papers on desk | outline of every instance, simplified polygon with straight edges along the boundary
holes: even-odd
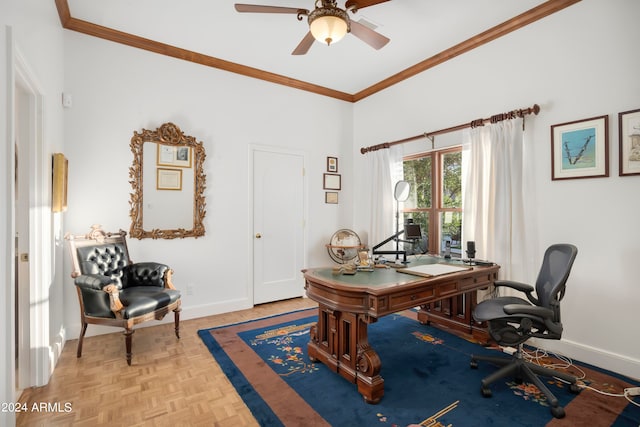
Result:
[[[424,265],[420,265],[413,267],[402,268],[396,270],[399,272],[425,277],[431,277],[453,273],[473,269],[469,266],[464,266],[445,264],[426,264]]]

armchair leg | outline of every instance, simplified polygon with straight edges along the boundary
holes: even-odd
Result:
[[[80,358],[82,354],[83,339],[85,335],[87,328],[88,324],[84,322],[83,321],[81,332],[79,338],[77,350],[77,358]]]
[[[131,366],[132,358],[132,336],[134,332],[134,330],[132,329],[126,328],[124,333],[125,337],[126,349],[126,357],[127,363],[130,367]]]
[[[174,312],[175,334],[178,339],[180,338],[180,314],[181,308],[177,308]]]

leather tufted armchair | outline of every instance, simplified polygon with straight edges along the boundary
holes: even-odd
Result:
[[[99,225],[94,225],[87,235],[77,235],[67,234],[73,267],[72,276],[79,297],[82,327],[77,350],[77,357],[81,358],[83,341],[88,324],[97,324],[124,328],[127,364],[131,365],[132,355],[132,339],[134,325],[151,320],[161,320],[170,311],[174,312],[176,337],[179,338],[179,314],[181,310],[180,292],[175,288],[171,280],[173,271],[165,264],[151,262],[133,263],[129,256],[126,240],[126,232],[121,229],[118,233],[104,232]]]

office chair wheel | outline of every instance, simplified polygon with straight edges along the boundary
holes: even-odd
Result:
[[[478,365],[477,361],[473,360],[470,363],[470,368],[473,369],[478,369]]]
[[[570,392],[573,394],[579,394],[582,389],[581,387],[576,384],[571,384],[569,388]]]
[[[565,417],[565,412],[563,408],[558,406],[559,407],[552,407],[550,408],[552,416],[559,419]]]
[[[481,387],[481,393],[483,397],[488,398],[492,396],[492,392],[490,388],[486,387],[482,386],[484,387]]]

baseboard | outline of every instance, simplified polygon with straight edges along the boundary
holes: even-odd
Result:
[[[30,363],[24,372],[17,373],[21,376],[20,382],[23,389],[27,387],[40,387],[48,384],[51,376],[62,353],[66,339],[66,330],[61,326],[57,334],[53,337],[48,346],[44,346],[39,348],[31,348],[29,357]]]
[[[253,301],[247,298],[241,298],[243,299],[229,300],[217,303],[185,307],[183,306],[180,318],[185,320],[199,318],[219,314],[248,309],[253,307]]]
[[[183,304],[180,314],[180,321],[187,320],[252,308],[254,304],[247,297],[242,299],[230,300],[209,304],[185,307]],[[97,325],[89,325],[85,337],[94,336],[117,332],[122,329],[119,328]],[[79,320],[78,322],[67,326],[66,332],[67,334],[67,339],[76,339],[80,336],[81,326]],[[161,321],[152,321],[143,323],[136,326],[136,328],[150,327],[162,324],[174,322],[173,314],[169,313]]]
[[[50,371],[52,374],[62,353],[64,346],[66,342],[66,331],[64,327],[65,326],[61,326],[58,332],[55,336],[49,347],[49,361]]]
[[[528,343],[543,349],[563,355],[579,361],[587,363],[631,378],[636,380],[640,380],[640,360],[588,346],[568,340],[555,341],[551,340],[532,339]]]

